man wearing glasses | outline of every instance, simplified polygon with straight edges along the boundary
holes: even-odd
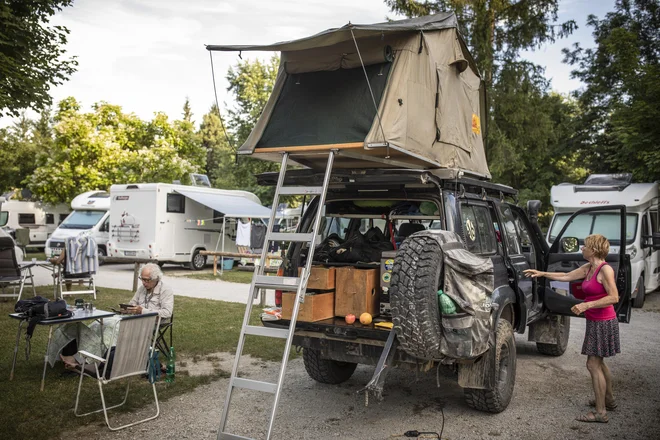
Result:
[[[131,307],[126,308],[126,312],[130,314],[140,314],[153,312],[157,312],[161,318],[161,323],[169,322],[172,315],[173,309],[174,297],[173,290],[166,285],[162,280],[163,273],[158,265],[153,263],[149,263],[143,266],[140,276],[141,284],[138,288],[137,291],[129,303]]]

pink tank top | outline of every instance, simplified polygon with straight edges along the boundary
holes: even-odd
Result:
[[[596,270],[591,278],[587,279],[591,270],[591,267],[582,285],[582,289],[585,295],[585,302],[596,301],[608,295],[603,285],[597,279],[600,269],[607,263],[603,262]],[[602,308],[593,308],[585,311],[585,315],[586,319],[594,321],[603,321],[617,318],[613,305],[610,305]]]

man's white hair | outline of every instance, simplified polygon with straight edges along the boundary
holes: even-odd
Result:
[[[153,281],[153,279],[161,280],[163,276],[163,273],[161,269],[157,264],[153,263],[148,263],[144,265],[143,265],[141,270],[140,273],[146,269],[148,269],[150,273],[150,277]]]

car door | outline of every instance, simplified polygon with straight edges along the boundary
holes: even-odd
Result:
[[[515,221],[515,225],[518,232],[522,254],[527,261],[529,268],[536,269],[543,267],[544,261],[544,256],[541,250],[542,246],[537,237],[534,233],[533,228],[525,212],[519,206],[509,205],[513,214]],[[538,298],[539,278],[532,278],[524,277],[521,281],[525,289],[529,290],[529,286],[523,284],[531,280],[531,295],[532,303],[528,305],[530,312],[540,312],[540,302]]]
[[[581,253],[577,252],[584,243],[577,240],[576,249],[569,249],[562,245],[562,239],[570,237],[566,233],[575,219],[582,214],[590,213],[597,211],[620,212],[618,232],[608,238],[613,247],[618,246],[619,253],[611,253],[607,256],[606,260],[614,270],[619,298],[619,302],[614,306],[620,322],[629,323],[632,303],[630,296],[630,275],[631,271],[630,256],[625,253],[626,225],[626,208],[623,204],[614,206],[607,206],[586,208],[576,212],[570,217],[552,244],[547,257],[544,270],[548,272],[570,272],[586,263]],[[571,316],[577,316],[570,311],[573,305],[583,302],[571,295],[568,286],[560,286],[560,282],[554,282],[544,278],[543,298],[546,309],[555,314]]]

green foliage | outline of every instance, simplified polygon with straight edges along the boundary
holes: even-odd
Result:
[[[95,105],[91,113],[82,113],[76,99],[68,98],[61,102],[55,115],[54,138],[51,148],[37,158],[38,166],[28,179],[29,187],[37,197],[46,202],[55,203],[68,202],[76,195],[88,190],[107,189],[114,183],[165,182],[184,178],[187,174],[203,168],[206,158],[190,121],[169,122],[165,114],[157,113],[152,121],[144,122],[132,114],[123,114],[121,107],[103,102]]]
[[[577,67],[571,74],[586,84],[586,88],[575,93],[584,109],[581,120],[583,136],[585,140],[584,158],[592,169],[599,172],[632,172],[636,181],[654,181],[660,179],[660,126],[660,61],[660,4],[652,0],[618,0],[615,6],[615,11],[608,13],[602,21],[593,16],[588,17],[588,25],[592,27],[596,48],[584,49],[577,43],[572,50],[564,49],[565,61]]]
[[[75,58],[63,59],[69,30],[62,26],[48,26],[49,20],[56,12],[72,4],[72,0],[4,0],[0,5],[0,117],[7,115],[19,116],[21,109],[30,108],[41,111],[51,104],[52,99],[49,93],[49,88],[62,84],[74,72],[77,65]]]

